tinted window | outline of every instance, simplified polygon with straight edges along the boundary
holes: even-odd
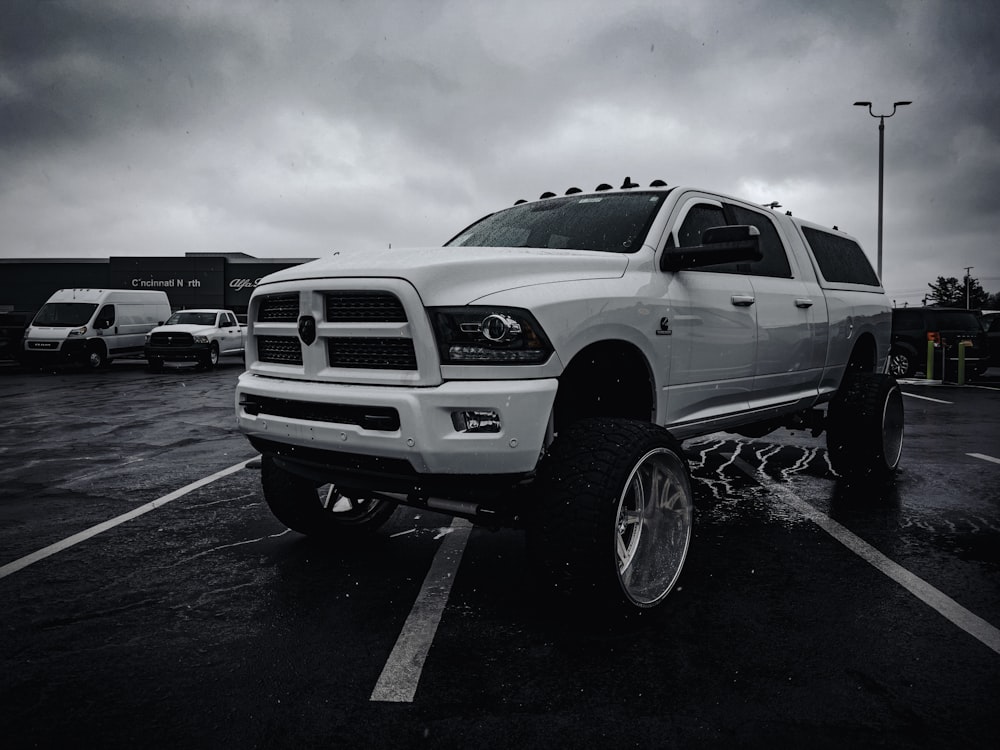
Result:
[[[937,328],[948,330],[979,331],[983,329],[979,318],[973,311],[953,310],[936,310],[929,316],[928,327],[932,330]]]
[[[894,329],[923,329],[922,318],[922,313],[917,310],[911,310],[899,308],[893,310],[892,317],[892,324]]]
[[[763,256],[761,260],[749,264],[749,271],[744,271],[752,275],[791,278],[791,272],[786,250],[770,217],[764,214],[735,205],[727,204],[726,209],[729,219],[726,223],[738,225],[750,225],[756,227],[760,232],[760,249]]]
[[[702,244],[702,235],[705,230],[714,227],[722,226],[726,223],[722,207],[705,204],[698,204],[689,209],[677,233],[679,247],[686,247],[696,246]]]
[[[563,197],[522,204],[496,213],[484,218],[447,243],[448,246],[556,248],[618,252],[634,252],[640,247],[662,201],[663,193],[634,192],[617,194]]]
[[[824,279],[830,282],[852,283],[880,287],[880,283],[861,247],[855,242],[846,238],[813,228],[803,226],[803,232],[812,250]]]
[[[682,223],[677,232],[679,247],[690,247],[702,244],[702,234],[707,229],[726,225],[727,223],[723,209],[719,206],[707,204],[697,204],[689,209]],[[707,266],[692,270],[722,273],[738,273],[739,269],[735,263],[726,263]]]

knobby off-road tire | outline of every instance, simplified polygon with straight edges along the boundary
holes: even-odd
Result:
[[[845,374],[840,390],[827,409],[827,447],[832,466],[839,475],[851,482],[867,481],[884,482],[892,479],[899,464],[902,448],[904,421],[904,411],[901,391],[894,377],[890,375],[858,372]]]
[[[633,612],[658,606],[674,586],[683,567],[691,537],[693,510],[689,471],[679,444],[665,429],[648,423],[617,419],[587,419],[574,424],[562,431],[540,464],[537,480],[535,506],[527,531],[528,550],[543,585],[555,593],[565,595],[572,601],[607,610]]]
[[[268,506],[277,519],[294,531],[322,540],[348,542],[369,534],[386,522],[395,510],[396,504],[386,500],[357,496],[348,498],[331,485],[326,485],[321,489],[316,483],[300,477],[280,467],[271,456],[263,456],[261,464],[263,493]]]

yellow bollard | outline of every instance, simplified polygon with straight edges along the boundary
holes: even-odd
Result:
[[[965,354],[966,348],[972,346],[972,342],[967,340],[963,341],[960,341],[958,345],[958,385],[965,385]]]

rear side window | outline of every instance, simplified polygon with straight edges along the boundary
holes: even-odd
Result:
[[[901,308],[895,308],[892,313],[892,324],[894,329],[903,330],[918,330],[923,328],[923,317],[921,312],[917,310],[909,310]]]
[[[809,227],[803,227],[803,232],[812,250],[824,279],[829,282],[849,283],[880,287],[880,283],[861,247],[855,242],[843,237]]]

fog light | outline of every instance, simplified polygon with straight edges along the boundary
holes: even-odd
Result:
[[[452,413],[453,425],[458,432],[478,433],[499,433],[503,428],[498,413],[492,410],[471,410],[469,411],[457,411]]]

